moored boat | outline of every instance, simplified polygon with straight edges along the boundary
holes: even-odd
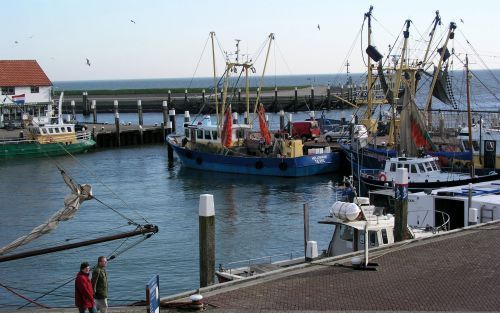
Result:
[[[396,169],[402,167],[406,168],[408,171],[409,190],[413,191],[420,191],[426,189],[442,188],[443,187],[465,185],[469,183],[475,183],[500,179],[500,174],[494,171],[485,174],[472,177],[468,174],[457,172],[447,171],[443,171],[440,167],[437,157],[427,156],[421,157],[404,157],[390,158],[385,161],[385,166],[383,170],[375,169],[360,169],[360,179],[369,189],[382,188],[393,188],[396,177]]]
[[[39,118],[30,118],[30,124],[27,128],[27,134],[25,138],[24,132],[20,132],[19,138],[0,140],[0,159],[4,159],[22,157],[40,157],[61,155],[86,152],[92,148],[96,143],[92,140],[89,132],[82,131],[77,133],[75,129],[75,124],[69,123],[65,123],[62,118],[61,110],[63,93],[61,93],[61,97],[59,101],[59,109],[56,116],[50,104],[45,117]]]

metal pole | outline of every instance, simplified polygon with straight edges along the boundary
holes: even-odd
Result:
[[[96,104],[96,100],[92,100],[92,105],[93,119],[93,123],[96,124],[97,122],[97,113]]]

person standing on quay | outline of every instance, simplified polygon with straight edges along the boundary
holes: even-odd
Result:
[[[94,306],[94,300],[92,286],[89,277],[90,268],[89,263],[83,262],[80,266],[80,270],[77,275],[75,281],[75,306],[79,308],[79,313],[84,313],[87,309],[89,313],[96,313]]]
[[[107,274],[105,268],[107,264],[107,260],[105,256],[100,256],[98,259],[98,264],[95,268],[92,274],[92,285],[94,292],[95,301],[97,310],[103,313],[107,312],[108,305],[107,301],[108,295],[108,281]]]

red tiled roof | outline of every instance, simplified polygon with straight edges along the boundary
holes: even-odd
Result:
[[[51,82],[37,62],[36,60],[0,60],[0,87],[43,86],[52,86]]]

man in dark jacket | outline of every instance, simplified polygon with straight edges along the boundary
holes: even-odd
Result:
[[[93,291],[91,283],[89,277],[90,267],[88,262],[82,262],[80,268],[80,270],[77,275],[75,281],[75,306],[79,308],[79,313],[84,313],[87,309],[89,313],[96,313],[94,306],[94,302]]]
[[[98,259],[98,264],[95,268],[92,274],[92,285],[94,292],[95,301],[97,310],[103,313],[107,312],[108,305],[107,301],[108,295],[108,281],[107,274],[105,268],[107,264],[107,260],[105,256],[100,256]]]

